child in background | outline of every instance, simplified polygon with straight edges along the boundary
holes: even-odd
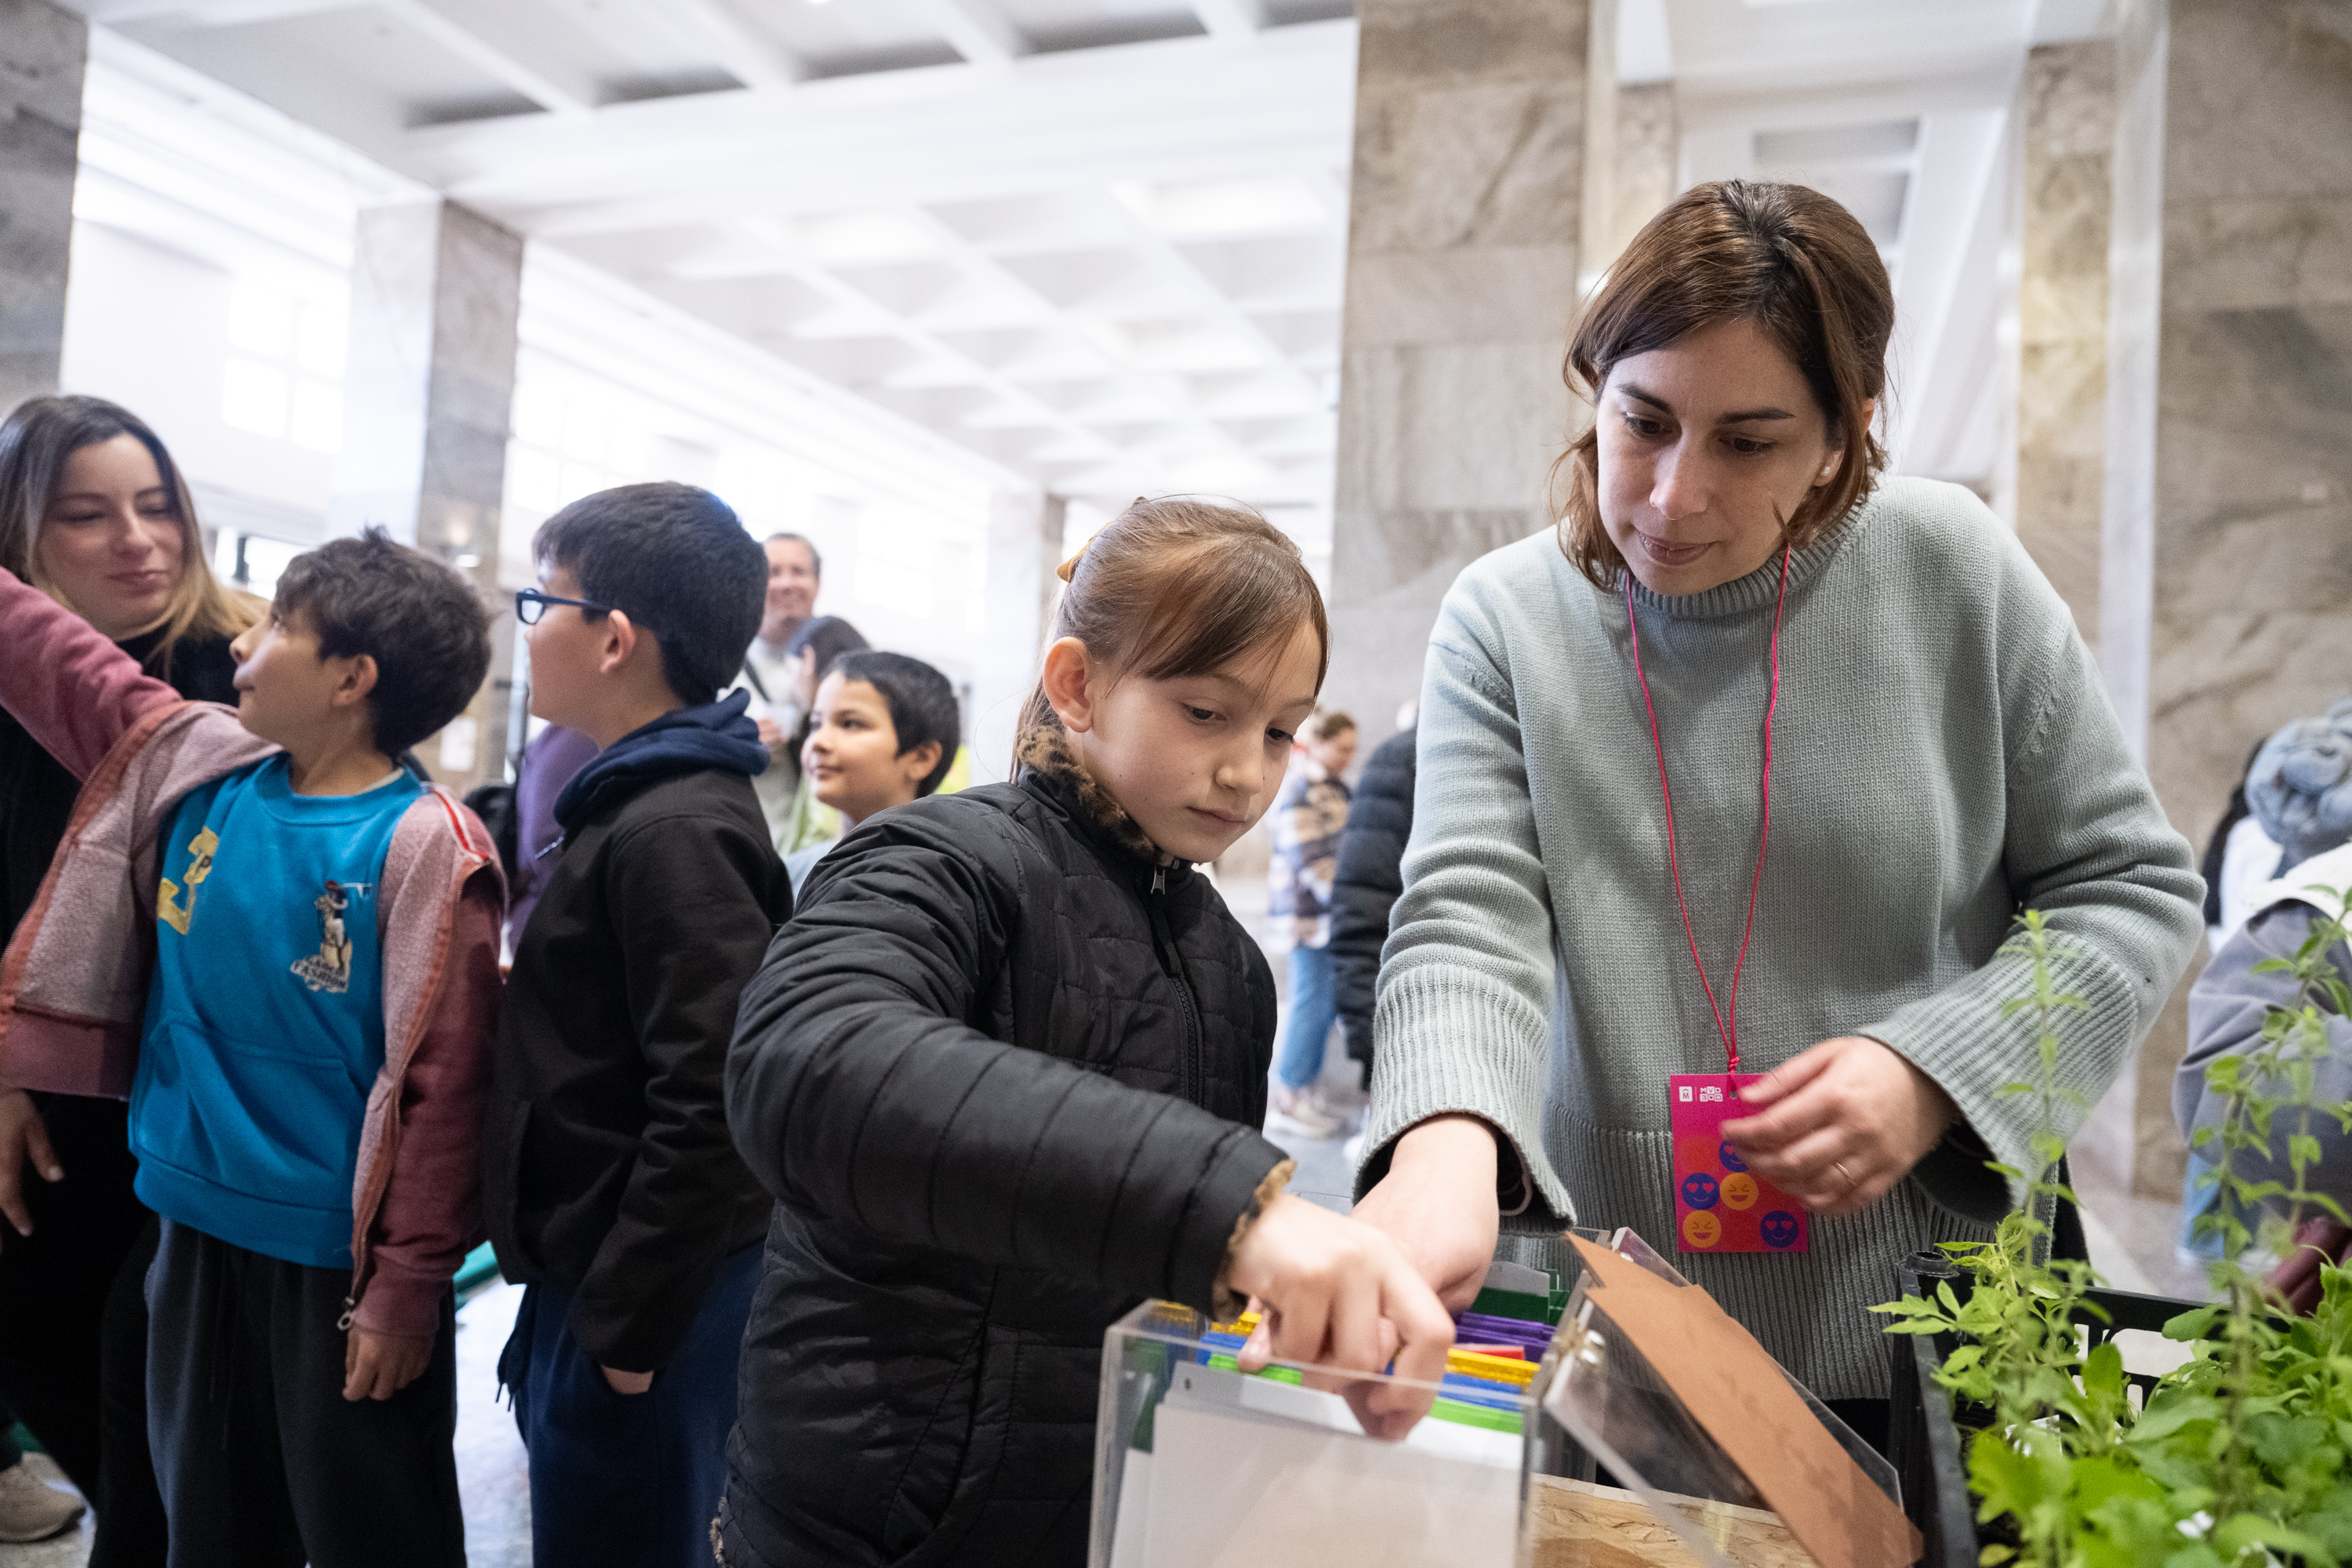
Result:
[[[935,793],[959,752],[960,716],[953,689],[944,675],[925,662],[896,653],[860,651],[841,656],[816,689],[801,765],[818,802],[840,813],[845,833],[881,811]],[[834,839],[800,850],[785,861],[796,896],[811,868],[840,840]]]
[[[1273,1110],[1279,1117],[1313,1140],[1330,1139],[1348,1130],[1349,1119],[1328,1103],[1318,1088],[1328,1035],[1338,1016],[1336,978],[1330,947],[1330,908],[1339,843],[1350,805],[1350,791],[1341,775],[1354,759],[1358,740],[1354,721],[1344,712],[1320,712],[1302,727],[1301,749],[1274,801],[1269,872],[1269,913],[1291,935],[1289,1016],[1272,1089]]]
[[[867,641],[849,622],[838,616],[824,616],[803,620],[788,643],[783,661],[791,673],[792,699],[803,717],[791,753],[796,760],[806,737],[818,679],[843,656],[869,647]],[[839,814],[815,799],[814,784],[803,772],[799,774],[775,844],[779,854],[788,859],[811,847],[836,840],[843,830]]]
[[[463,710],[488,670],[487,617],[462,579],[376,531],[298,557],[280,580],[268,621],[235,639],[239,710],[184,701],[78,616],[0,572],[0,700],[85,785],[72,828],[0,969],[0,1160],[22,1160],[30,1089],[129,1095],[138,1195],[163,1218],[149,1277],[149,1433],[176,1568],[464,1563],[463,1531],[451,1445],[456,1418],[452,1273],[478,1233],[477,1134],[495,1002],[503,889],[495,849],[473,815],[392,761]]]
[[[739,1148],[779,1201],[743,1355],[740,1408],[718,1543],[731,1568],[898,1563],[1078,1564],[1086,1560],[1098,1372],[1106,1327],[1149,1295],[1230,1317],[1253,1294],[1270,1312],[1251,1353],[1375,1370],[1437,1380],[1453,1337],[1449,1318],[1402,1254],[1375,1231],[1284,1193],[1291,1163],[1260,1135],[1276,1006],[1267,963],[1194,865],[1222,853],[1266,810],[1325,672],[1328,634],[1320,598],[1294,543],[1256,515],[1187,500],[1134,504],[1066,566],[1058,632],[1023,719],[1017,781],[919,801],[875,816],[813,868],[803,904],[743,997],[727,1095]],[[1385,1391],[1360,1396],[1368,1426],[1398,1436],[1424,1410]]]
[[[762,613],[761,551],[718,497],[685,484],[619,486],[572,503],[546,521],[534,542],[542,587],[518,595],[518,616],[529,626],[532,711],[586,734],[600,750],[555,799],[561,832],[535,911],[518,939],[484,1139],[490,1230],[504,1277],[529,1285],[499,1368],[528,1449],[534,1558],[550,1568],[655,1568],[710,1562],[708,1531],[723,1482],[722,1448],[735,1409],[735,1365],[770,1203],[730,1145],[720,1083],[739,994],[791,907],[791,892],[751,781],[769,762],[741,691],[713,700],[740,668]]]

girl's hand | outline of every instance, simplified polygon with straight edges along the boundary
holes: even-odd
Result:
[[[1863,1036],[1835,1037],[1811,1047],[1740,1090],[1744,1101],[1759,1113],[1724,1123],[1723,1133],[1755,1173],[1771,1182],[1815,1213],[1840,1215],[1862,1210],[1891,1189],[1932,1149],[1958,1115],[1949,1097],[1920,1070],[1887,1046]]]
[[[1389,1234],[1449,1310],[1465,1310],[1475,1298],[1492,1263],[1499,1228],[1496,1136],[1486,1121],[1467,1115],[1444,1115],[1416,1124],[1398,1140],[1388,1173],[1355,1207],[1351,1217]]]
[[[24,1197],[21,1174],[23,1166],[30,1163],[47,1183],[58,1183],[66,1173],[56,1157],[40,1114],[25,1090],[13,1089],[0,1089],[0,1212],[21,1237],[32,1234],[32,1219]]]
[[[1227,1268],[1227,1283],[1262,1303],[1260,1321],[1239,1358],[1244,1371],[1257,1371],[1271,1358],[1353,1371],[1381,1373],[1395,1356],[1395,1375],[1435,1384],[1443,1375],[1454,1332],[1448,1314],[1396,1244],[1380,1231],[1286,1194],[1276,1198],[1244,1234]],[[1326,1377],[1316,1384],[1342,1391],[1368,1435],[1391,1440],[1402,1438],[1430,1407],[1432,1394],[1386,1384]]]

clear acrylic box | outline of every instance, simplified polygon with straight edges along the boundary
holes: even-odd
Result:
[[[1480,1308],[1507,1300],[1559,1321],[1518,1393],[1494,1386],[1483,1357],[1457,1357],[1443,1384],[1277,1363],[1253,1376],[1234,1365],[1238,1336],[1184,1307],[1148,1302],[1108,1331],[1098,1412],[1090,1568],[1265,1568],[1265,1564],[1328,1563],[1355,1568],[1630,1568],[1650,1563],[1712,1568],[1779,1568],[1812,1562],[1731,1458],[1701,1428],[1607,1317],[1564,1237],[1507,1237]],[[1400,1443],[1365,1436],[1347,1400],[1381,1386],[1420,1391],[1438,1403]],[[1890,1499],[1897,1493],[1893,1468],[1800,1387],[1809,1407]],[[1630,1231],[1575,1233],[1679,1284],[1681,1277]]]

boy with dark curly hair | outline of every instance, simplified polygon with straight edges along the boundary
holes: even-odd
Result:
[[[163,1220],[149,1296],[149,1434],[177,1565],[463,1563],[455,1465],[454,1269],[479,1232],[478,1142],[504,892],[495,847],[469,811],[393,761],[463,710],[488,669],[487,616],[461,578],[378,532],[330,543],[289,567],[268,620],[236,639],[237,710],[184,700],[80,618],[13,575],[0,572],[0,703],[85,784],[65,840],[0,969],[0,1168],[62,1178],[25,1089],[128,1096],[137,1194]]]

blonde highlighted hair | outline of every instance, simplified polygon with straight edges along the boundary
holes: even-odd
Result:
[[[107,400],[80,395],[35,397],[19,404],[0,423],[0,564],[67,606],[85,615],[39,570],[38,535],[71,453],[128,434],[140,442],[153,459],[182,535],[180,583],[156,628],[163,634],[147,664],[159,674],[167,674],[173,647],[182,637],[236,637],[257,622],[265,611],[258,600],[222,585],[209,568],[190,489],[168,450],[151,428],[131,412]]]
[[[1329,630],[1324,604],[1297,544],[1254,510],[1180,497],[1137,500],[1095,535],[1060,572],[1067,584],[1049,642],[1073,637],[1117,679],[1132,674],[1156,679],[1204,674],[1293,635],[1301,624],[1312,626],[1319,645],[1317,690],[1328,670]],[[1015,752],[1034,734],[1061,729],[1040,680],[1024,707]]]

